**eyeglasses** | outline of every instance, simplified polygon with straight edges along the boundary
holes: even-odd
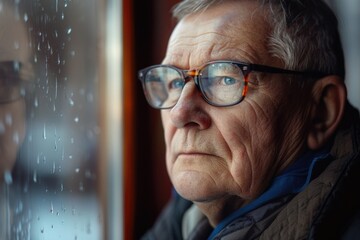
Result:
[[[138,76],[142,84],[145,95],[148,102],[152,107],[159,109],[166,109],[174,107],[181,95],[182,90],[187,82],[193,78],[196,85],[205,101],[211,105],[221,107],[231,106],[240,103],[244,98],[248,90],[249,74],[251,71],[266,73],[273,73],[310,76],[315,77],[320,77],[327,74],[316,72],[303,72],[288,70],[262,65],[230,61],[214,61],[206,64],[200,68],[195,70],[183,70],[170,65],[156,65],[148,67],[139,71]]]
[[[4,61],[0,63],[0,104],[11,102],[25,96],[27,90],[29,86],[30,81],[25,81],[26,79],[21,63],[17,61]]]

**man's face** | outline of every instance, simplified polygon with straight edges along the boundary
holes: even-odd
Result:
[[[296,105],[296,97],[289,84],[282,75],[272,74],[252,74],[247,95],[241,103],[230,107],[215,107],[208,104],[203,100],[193,81],[187,83],[177,104],[171,109],[161,111],[165,136],[166,148],[166,161],[168,173],[175,188],[183,197],[196,202],[206,202],[237,197],[240,201],[254,198],[268,186],[272,177],[285,167],[303,147],[303,133],[296,130],[288,131],[290,125],[294,129],[302,129],[301,122],[297,120],[300,112]],[[204,12],[187,16],[177,26],[170,39],[164,64],[171,64],[183,69],[192,69],[197,68],[207,62],[215,60],[233,60],[279,67],[283,67],[279,60],[271,57],[267,50],[266,43],[270,26],[261,18],[263,12],[256,6],[254,1],[240,1],[223,3]]]

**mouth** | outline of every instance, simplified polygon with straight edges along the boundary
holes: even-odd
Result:
[[[212,154],[207,153],[203,152],[199,152],[195,151],[196,152],[182,152],[177,154],[175,159],[180,160],[178,159],[187,160],[197,160],[206,159],[212,157],[217,157]]]
[[[179,156],[195,156],[199,155],[204,156],[213,156],[212,154],[201,152],[183,152],[176,155]]]

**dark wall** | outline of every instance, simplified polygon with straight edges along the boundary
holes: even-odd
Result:
[[[152,226],[159,213],[170,197],[171,185],[166,171],[165,162],[165,152],[162,125],[161,127],[160,111],[152,109],[147,105],[139,80],[135,86],[135,146],[135,201],[134,236],[137,240],[146,230]],[[172,0],[134,0],[133,4],[134,44],[134,77],[139,69],[152,65],[161,63],[165,53],[169,36],[176,22],[171,16],[171,8],[178,1]]]

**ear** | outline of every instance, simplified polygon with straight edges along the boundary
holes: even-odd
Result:
[[[313,99],[311,109],[310,118],[310,128],[308,134],[307,140],[307,144],[310,149],[315,150],[320,148],[325,145],[328,141],[333,135],[337,128],[342,118],[345,106],[347,96],[346,89],[343,81],[340,77],[331,75],[316,81],[313,87],[312,95]]]

